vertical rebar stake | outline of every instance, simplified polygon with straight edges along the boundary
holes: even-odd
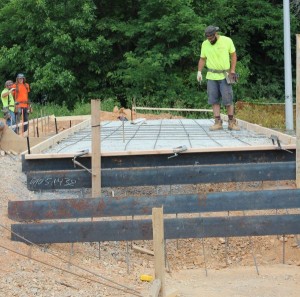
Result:
[[[204,260],[205,268],[205,273],[207,278],[208,274],[207,268],[206,257],[205,249],[204,238],[204,223],[202,220],[202,230],[203,232],[201,240],[202,238],[202,247]]]
[[[176,245],[177,251],[179,248],[179,241],[180,240],[176,239]],[[178,213],[176,213],[176,220],[178,217]]]
[[[285,235],[284,233],[282,237],[283,239],[283,257],[282,255],[283,264],[285,264]]]
[[[125,143],[125,126],[124,121],[123,119],[122,124],[123,138],[123,143]]]
[[[71,243],[70,254],[69,254],[68,269],[72,268],[71,267],[71,259],[74,253],[73,247],[74,249],[74,243]]]
[[[226,257],[225,262],[226,260],[226,265],[229,265],[228,253],[229,247],[229,238],[227,237],[225,237],[225,249]],[[230,211],[228,211],[228,219],[230,215]]]
[[[166,238],[164,241],[165,245],[164,243],[165,258],[165,267],[168,272],[170,272],[170,267],[167,254],[167,245]]]
[[[130,271],[130,266],[129,251],[129,245],[127,240],[126,242],[126,256],[127,270],[128,275]]]

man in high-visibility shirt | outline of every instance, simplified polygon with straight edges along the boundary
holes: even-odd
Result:
[[[21,117],[22,117],[24,124],[24,132],[26,132],[28,128],[28,123],[27,125],[28,119],[29,108],[30,106],[29,101],[28,94],[30,91],[30,87],[28,83],[26,83],[26,79],[24,75],[25,74],[19,73],[16,78],[16,82],[13,86],[14,89],[15,87],[14,95],[16,107],[15,111],[16,113],[16,119],[17,125],[20,121]]]
[[[15,125],[15,118],[14,109],[15,109],[13,93],[14,89],[12,88],[13,84],[13,80],[9,80],[5,82],[5,85],[3,90],[1,93],[1,98],[3,106],[4,117],[6,120],[6,124],[9,126]]]
[[[198,64],[197,81],[202,82],[202,71],[205,65],[207,66],[207,76],[206,74],[207,83],[208,103],[212,105],[215,119],[215,124],[209,128],[212,131],[223,129],[222,122],[220,115],[220,107],[221,103],[226,107],[228,115],[228,130],[240,130],[234,117],[233,92],[231,83],[236,81],[237,77],[235,71],[237,60],[236,50],[232,39],[228,37],[219,35],[218,32],[219,28],[214,26],[208,26],[205,30],[205,35],[206,39],[202,44],[200,58]]]

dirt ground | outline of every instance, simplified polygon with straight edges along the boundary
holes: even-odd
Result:
[[[30,245],[10,241],[10,227],[14,222],[7,218],[7,206],[9,200],[25,200],[80,196],[83,192],[65,193],[60,192],[38,193],[28,191],[26,185],[26,177],[21,171],[21,162],[18,155],[0,156],[1,177],[0,182],[1,193],[0,198],[0,297],[5,296],[32,297],[30,296],[50,297],[129,296],[148,296],[150,283],[139,280],[142,274],[154,275],[154,256],[138,252],[133,248],[133,244],[148,250],[153,250],[152,241],[128,242],[81,243],[72,244]],[[230,238],[190,239],[166,240],[166,290],[175,290],[180,297],[200,296],[211,297],[221,296],[254,297],[299,296],[300,286],[300,235],[290,235],[285,237],[277,236]],[[160,193],[192,193],[218,191],[251,190],[295,188],[293,180],[279,183],[264,182],[193,185],[165,187],[160,188]],[[129,195],[147,195],[158,190],[152,187],[140,187],[128,189],[120,188],[114,190],[116,196]],[[118,120],[119,112],[110,113],[101,113],[101,120]],[[168,114],[158,116],[138,114],[137,117],[154,118],[171,118]],[[112,189],[103,189],[105,195],[111,195]],[[60,124],[60,129],[68,128],[68,123]],[[89,196],[89,190],[85,190],[85,195]],[[126,116],[131,116],[125,112]]]

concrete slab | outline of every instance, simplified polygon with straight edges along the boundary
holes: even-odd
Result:
[[[119,121],[107,122],[101,122],[101,152],[108,152],[131,151],[168,150],[166,149],[174,150],[175,148],[184,146],[188,149],[207,148],[215,147],[224,148],[253,147],[267,146],[272,145],[272,141],[270,137],[262,133],[255,132],[242,127],[240,131],[232,131],[228,130],[228,124],[224,121],[223,130],[215,131],[210,131],[209,128],[213,123],[213,119],[166,119],[162,120],[150,120],[138,122],[133,124],[129,121],[123,122]],[[56,145],[47,150],[43,153],[71,153],[83,150],[87,150],[91,151],[91,127],[86,127],[70,136],[66,139],[62,140]]]

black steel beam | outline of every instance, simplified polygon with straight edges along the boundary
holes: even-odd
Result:
[[[104,221],[82,222],[55,223],[33,224],[13,224],[11,227],[12,232],[11,239],[15,241],[25,241],[16,235],[17,234],[36,244],[53,243],[88,242],[114,241],[133,240],[152,240],[152,224],[151,220],[124,220],[122,221]],[[232,217],[182,218],[164,220],[164,233],[165,239],[188,238],[225,237],[248,236],[257,236],[287,234],[300,234],[300,215],[273,215],[269,216],[254,216]]]
[[[153,197],[115,197],[93,198],[69,199],[36,200],[22,201],[8,201],[8,217],[13,220],[17,220],[21,221],[28,220],[39,220],[58,219],[81,218],[122,216],[151,215],[152,208],[164,206],[164,214],[233,211],[239,211],[277,209],[300,208],[300,189],[286,189],[288,190],[240,192],[229,192],[198,194],[155,196]]]
[[[296,166],[295,162],[275,162],[273,163],[235,164],[219,165],[203,165],[147,168],[119,169],[106,169],[102,170],[101,175],[102,187],[118,187],[141,186],[160,185],[183,184],[213,183],[232,182],[262,181],[291,180],[295,179]],[[29,190],[47,190],[62,189],[91,188],[91,177],[90,173],[84,170],[72,170],[68,171],[59,171],[27,172],[27,186]]]
[[[198,164],[200,165],[227,164],[255,163],[282,162],[288,162],[295,161],[295,150],[291,150],[292,154],[283,150],[268,150],[266,151],[246,151],[224,152],[184,153],[186,154],[181,154],[174,158],[169,158],[172,154],[135,155],[121,156],[102,156],[101,161],[102,169],[117,168],[150,167],[165,166],[182,166]],[[22,157],[22,172],[37,171],[69,170],[80,169],[82,168],[78,167],[75,168],[71,158],[51,158],[50,163],[48,159],[32,159],[26,160],[24,154]],[[91,168],[91,157],[81,157],[76,159],[87,168]]]

